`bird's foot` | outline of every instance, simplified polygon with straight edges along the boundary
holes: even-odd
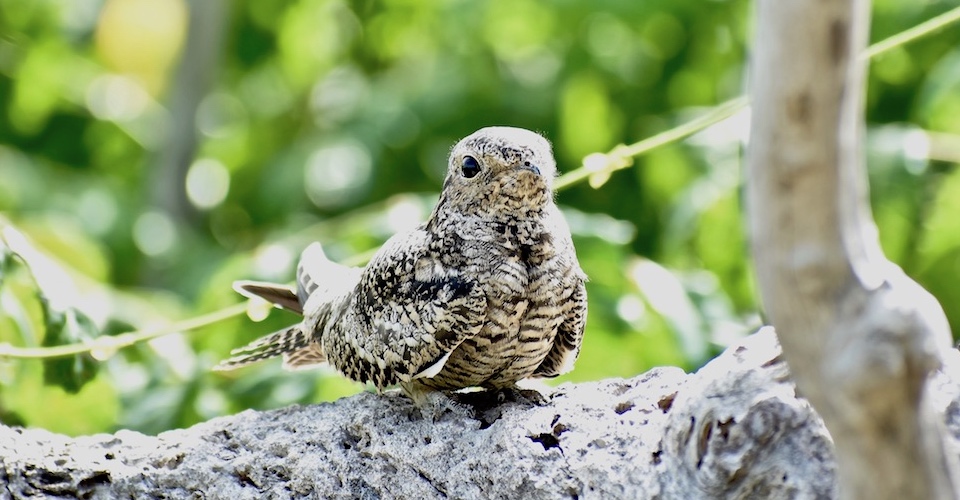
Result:
[[[550,398],[544,395],[540,392],[534,389],[524,389],[514,385],[514,386],[498,389],[496,393],[498,403],[510,402],[527,403],[536,406],[547,406],[550,402]]]
[[[476,413],[473,407],[455,400],[449,394],[418,384],[401,384],[402,389],[412,400],[424,419],[437,423],[446,413],[462,419],[476,419]]]

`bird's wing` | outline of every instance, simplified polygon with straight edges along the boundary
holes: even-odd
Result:
[[[586,277],[578,263],[569,228],[560,211],[554,207],[549,219],[549,223],[557,246],[559,267],[566,270],[563,280],[564,285],[558,293],[557,299],[562,308],[562,322],[559,327],[552,348],[532,376],[537,377],[555,377],[571,370],[580,350],[587,316],[587,301],[585,285]]]
[[[585,327],[587,308],[585,287],[583,279],[577,279],[574,285],[566,290],[569,294],[563,303],[563,321],[560,325],[552,347],[543,361],[533,374],[532,377],[554,377],[570,371],[579,353]]]
[[[301,304],[305,304],[311,295],[318,290],[321,284],[336,281],[344,271],[352,269],[327,259],[320,243],[314,242],[306,247],[301,254],[298,264],[296,276],[297,280],[296,294]]]
[[[453,269],[442,266],[437,252],[457,250],[431,246],[431,235],[422,228],[411,232],[400,233],[389,240],[374,257],[365,270],[343,317],[323,333],[323,349],[330,363],[350,378],[364,382],[370,381],[380,388],[416,378],[433,376],[440,372],[450,353],[466,339],[478,333],[485,322],[487,302],[484,292],[475,280]]]

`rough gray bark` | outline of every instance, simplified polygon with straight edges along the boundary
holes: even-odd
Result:
[[[862,147],[864,58],[869,20],[869,0],[759,0],[751,72],[752,119],[747,174],[749,212],[758,281],[765,309],[778,333],[799,388],[817,408],[835,440],[843,498],[906,498],[947,499],[959,496],[955,454],[946,448],[945,432],[933,411],[926,382],[950,347],[949,326],[936,300],[883,256],[869,208]]]
[[[798,398],[771,330],[765,330],[741,342],[691,376],[675,368],[661,368],[632,379],[560,386],[545,407],[511,400],[495,406],[475,395],[462,399],[478,406],[479,420],[447,415],[437,423],[422,420],[408,399],[394,392],[382,396],[366,393],[331,403],[261,412],[249,411],[151,437],[129,431],[75,438],[33,429],[0,428],[0,498],[74,497],[105,498],[593,498],[827,498],[835,496],[834,465],[828,433],[805,400]],[[938,374],[933,407],[954,434],[949,443],[956,455],[960,430],[960,383]]]

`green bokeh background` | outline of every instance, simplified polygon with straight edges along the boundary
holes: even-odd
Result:
[[[561,171],[577,169],[585,156],[657,134],[743,92],[753,4],[744,0],[450,0],[446,1],[80,0],[0,0],[0,214],[8,242],[21,232],[30,246],[17,257],[0,251],[0,341],[19,346],[56,345],[83,337],[154,328],[241,302],[229,286],[234,279],[292,280],[297,254],[311,241],[320,241],[335,260],[361,255],[428,214],[441,183],[447,151],[457,139],[487,125],[513,125],[541,131],[553,142]],[[761,325],[744,234],[741,173],[747,117],[743,114],[684,141],[654,150],[596,188],[583,182],[557,195],[568,218],[582,265],[589,276],[589,320],[582,354],[575,370],[555,382],[633,376],[660,364],[696,369],[730,342]],[[243,316],[121,350],[45,363],[37,360],[0,360],[0,421],[77,434],[128,428],[154,433],[242,410],[330,400],[364,389],[328,371],[284,373],[275,361],[223,375],[208,370],[230,350],[296,319],[276,311],[260,323]],[[954,327],[960,323],[960,32],[955,26],[879,57],[871,64],[867,108],[871,197],[887,254],[938,297]],[[871,40],[881,40],[954,7],[947,1],[876,0]]]

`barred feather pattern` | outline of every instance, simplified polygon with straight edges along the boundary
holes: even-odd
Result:
[[[297,324],[285,329],[277,331],[261,338],[241,348],[231,351],[231,357],[213,368],[218,371],[230,370],[246,366],[267,359],[298,351],[307,347],[313,342],[310,333],[304,331],[301,324]]]
[[[283,354],[286,367],[296,368],[326,361],[349,378],[382,388],[399,383],[408,393],[478,386],[492,388],[509,387],[525,377],[553,377],[570,369],[579,352],[586,318],[586,278],[579,266],[567,224],[553,201],[552,184],[557,169],[547,140],[530,131],[506,127],[484,128],[459,142],[451,152],[441,198],[427,222],[412,231],[397,234],[382,247],[364,269],[343,267],[328,260],[317,243],[305,250],[298,267],[297,298],[303,306],[303,324],[271,335],[242,349],[224,363],[228,368]]]

